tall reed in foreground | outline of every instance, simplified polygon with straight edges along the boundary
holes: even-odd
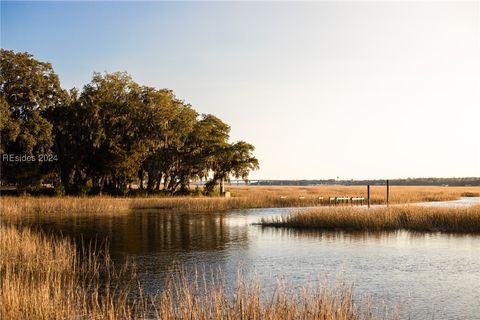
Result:
[[[207,282],[204,274],[196,274],[193,280],[189,278],[184,270],[180,268],[173,270],[168,279],[166,289],[157,297],[158,308],[156,312],[157,319],[199,319],[203,320],[212,319],[306,319],[380,319],[380,315],[375,315],[367,298],[362,305],[355,301],[352,287],[344,284],[337,284],[333,286],[322,286],[304,287],[297,292],[287,288],[279,281],[274,293],[261,290],[259,281],[248,281],[239,276],[233,295],[226,293],[222,276],[212,275]]]
[[[139,303],[128,299],[129,285],[124,282],[121,287],[114,285],[122,271],[113,271],[113,267],[108,258],[101,262],[97,252],[91,252],[80,261],[73,244],[66,239],[56,238],[50,238],[36,234],[27,228],[19,230],[15,227],[2,225],[0,241],[0,271],[1,287],[0,298],[1,302],[0,311],[0,319],[112,319],[142,316],[141,308]]]
[[[364,207],[341,207],[317,208],[292,214],[287,216],[261,219],[260,225],[264,226],[298,228],[309,228],[331,230],[357,230],[370,231],[393,230],[404,230],[434,232],[480,233],[480,205],[469,207],[459,207],[445,208],[414,206],[401,206],[381,207],[368,209]]]
[[[319,319],[328,320],[385,319],[385,316],[374,316],[370,303],[360,304],[354,299],[352,288],[346,285],[340,285],[333,287],[321,286],[303,289],[298,293],[279,284],[273,295],[260,290],[259,284],[240,277],[232,295],[225,288],[222,277],[213,276],[209,278],[205,273],[196,274],[193,279],[181,268],[172,269],[163,289],[156,297],[147,298],[137,291],[138,287],[132,287],[131,281],[122,281],[126,276],[111,270],[107,255],[102,263],[96,253],[88,255],[81,263],[73,245],[65,239],[57,238],[52,239],[25,229],[18,230],[14,227],[1,225],[0,252],[0,273],[1,287],[0,319],[148,319],[176,320],[187,319],[212,320],[235,319]]]

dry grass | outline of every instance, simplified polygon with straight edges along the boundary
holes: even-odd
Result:
[[[247,197],[252,194],[255,194],[259,197],[270,197],[274,198],[285,197],[284,201],[302,200],[309,203],[318,203],[318,198],[322,197],[326,198],[331,197],[363,197],[367,198],[367,190],[366,186],[231,186],[230,189],[235,196],[242,197]],[[480,196],[480,187],[452,187],[430,186],[390,186],[390,203],[407,203],[454,200],[463,197]],[[371,204],[384,204],[386,201],[386,186],[371,186]],[[304,196],[304,200],[299,198]]]
[[[259,281],[244,281],[239,275],[234,294],[230,295],[225,292],[222,276],[212,275],[207,283],[204,272],[200,278],[196,272],[193,281],[186,276],[186,272],[180,268],[173,271],[168,280],[166,289],[157,298],[158,308],[156,314],[157,319],[251,319],[325,319],[387,319],[374,313],[368,299],[361,305],[355,303],[352,287],[340,283],[333,286],[304,287],[300,290],[295,292],[286,288],[280,281],[273,294],[260,289]]]
[[[312,203],[307,203],[300,200],[284,202],[278,197],[253,195],[248,197],[222,198],[223,197],[168,197],[146,198],[124,198],[102,197],[64,197],[60,198],[44,197],[0,197],[1,215],[8,216],[20,216],[26,214],[45,215],[50,214],[59,215],[113,215],[126,214],[132,210],[150,209],[153,210],[175,210],[185,212],[215,212],[238,208],[279,207],[291,206],[312,205]]]
[[[264,226],[332,230],[358,230],[367,231],[406,230],[428,232],[476,233],[480,233],[480,206],[444,208],[398,205],[400,206],[382,207],[368,209],[364,207],[352,207],[318,208],[282,217],[263,219],[260,224]]]
[[[110,215],[127,214],[130,210],[143,209],[157,209],[174,210],[190,212],[217,212],[231,209],[271,207],[301,207],[316,206],[328,204],[327,197],[343,196],[366,197],[366,187],[335,186],[301,187],[286,187],[276,186],[272,187],[258,186],[230,186],[233,198],[209,197],[159,197],[137,198],[90,197],[0,197],[0,215],[9,216],[18,216],[26,214],[44,215],[48,214],[61,215]],[[391,187],[390,198],[391,203],[407,203],[429,201],[454,200],[466,195],[475,195],[480,192],[480,187]],[[371,187],[372,204],[380,204],[385,202],[385,188],[378,186]]]
[[[97,256],[93,251],[81,263],[77,256],[74,245],[64,239],[57,238],[49,239],[42,235],[38,235],[27,229],[18,230],[14,227],[2,225],[0,241],[0,267],[1,289],[0,298],[1,302],[0,311],[0,319],[109,319],[134,317],[141,314],[138,302],[127,299],[129,286],[124,283],[122,289],[114,286],[113,267],[109,264],[108,259],[100,263]],[[106,295],[99,295],[104,288],[108,288]],[[100,281],[101,276],[105,281]]]
[[[100,197],[60,197],[56,198],[50,197],[1,197],[0,200],[1,215],[6,216],[14,216],[26,214],[32,214],[43,215],[47,214],[64,215],[81,214],[96,215],[119,214],[127,212],[130,207],[132,199],[124,198]]]
[[[58,238],[52,239],[34,233],[27,229],[18,230],[14,227],[1,225],[0,252],[1,299],[0,314],[1,319],[163,319],[296,319],[386,319],[375,315],[368,301],[361,306],[354,299],[351,287],[342,284],[334,287],[320,286],[313,288],[305,288],[299,293],[294,293],[279,284],[274,294],[261,292],[258,282],[244,281],[240,276],[233,295],[227,293],[221,276],[212,275],[207,282],[206,273],[198,275],[192,280],[182,268],[173,269],[162,292],[156,297],[150,299],[141,295],[135,299],[129,298],[132,286],[119,280],[121,276],[108,273],[106,285],[102,285],[100,279],[106,278],[101,273],[110,268],[108,264],[100,263],[95,255],[91,255],[80,263],[73,245],[67,241]]]

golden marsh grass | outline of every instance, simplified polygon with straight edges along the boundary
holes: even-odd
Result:
[[[29,230],[1,225],[0,252],[1,299],[0,314],[1,319],[160,319],[164,320],[199,319],[272,319],[321,319],[325,320],[336,319],[385,319],[385,316],[375,315],[368,298],[362,303],[355,299],[351,286],[340,284],[333,286],[322,285],[302,288],[297,294],[279,283],[273,295],[261,290],[258,281],[248,281],[240,276],[232,295],[227,293],[222,277],[212,273],[210,279],[205,273],[196,273],[193,279],[180,267],[173,268],[166,281],[164,288],[157,296],[150,298],[137,294],[135,299],[131,297],[132,285],[118,280],[120,275],[112,273],[108,262],[100,262],[95,254],[89,256],[80,263],[73,244],[64,239],[52,238],[37,234]],[[108,280],[103,291],[100,274],[107,269]]]
[[[398,205],[389,207],[380,207],[368,209],[364,207],[339,207],[317,208],[281,217],[261,219],[261,226],[332,230],[348,230],[371,231],[404,230],[430,232],[475,233],[480,233],[480,206],[443,208],[433,207],[426,207],[411,205]]]
[[[0,241],[0,267],[1,289],[0,298],[1,302],[0,311],[0,319],[112,319],[133,317],[141,314],[138,302],[127,300],[129,286],[123,282],[121,288],[113,284],[120,272],[114,272],[108,258],[100,263],[98,253],[90,252],[81,262],[76,253],[74,245],[65,239],[57,238],[49,238],[37,234],[26,228],[20,230],[15,227],[2,225]],[[102,285],[107,288],[107,294],[100,295]],[[100,275],[106,280],[100,282]]]
[[[279,207],[303,207],[325,205],[328,197],[342,196],[361,197],[366,197],[366,187],[352,186],[284,186],[233,186],[229,187],[233,197],[229,198],[215,197],[157,197],[135,198],[117,198],[104,196],[88,197],[0,197],[0,214],[6,216],[20,216],[26,214],[44,215],[49,214],[60,215],[110,215],[127,214],[130,210],[145,209],[160,209],[190,212],[214,212],[244,208]],[[406,203],[453,200],[465,196],[475,196],[480,194],[480,187],[419,187],[391,186],[390,203]],[[371,189],[372,204],[380,204],[385,203],[385,187],[374,185]]]
[[[367,198],[367,190],[366,186],[231,186],[230,189],[235,196],[242,197],[247,197],[251,194],[255,194],[259,197],[274,197],[272,198],[284,197],[284,201],[302,200],[311,203],[318,203],[318,198],[322,197],[325,199],[329,197],[362,197]],[[431,186],[390,186],[390,203],[408,203],[455,200],[464,197],[480,196],[480,187],[453,187]],[[371,204],[384,204],[386,201],[386,186],[371,186]],[[299,198],[304,196],[304,200]]]

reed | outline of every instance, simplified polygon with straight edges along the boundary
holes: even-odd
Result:
[[[296,228],[307,229],[340,230],[381,231],[394,230],[405,230],[427,232],[476,233],[480,233],[480,205],[469,207],[458,207],[446,208],[426,207],[410,205],[398,205],[400,206],[382,207],[368,209],[364,207],[351,207],[317,208],[280,217],[262,219],[260,223],[263,226]]]
[[[53,215],[59,216],[66,215],[116,215],[127,214],[133,210],[140,210],[144,209],[153,210],[169,210],[194,213],[199,212],[216,212],[239,208],[279,207],[294,206],[311,206],[315,204],[312,201],[306,202],[299,199],[293,199],[290,201],[284,201],[278,197],[253,195],[246,197],[225,198],[221,197],[169,197],[147,198],[124,198],[102,197],[64,197],[60,198],[44,197],[4,197],[0,198],[0,206],[1,210],[0,215],[9,216],[38,215],[36,216]]]
[[[1,319],[178,319],[325,319],[383,319],[387,317],[375,314],[368,299],[361,305],[354,297],[352,287],[344,284],[306,287],[301,290],[286,289],[280,282],[273,295],[260,290],[259,282],[239,277],[233,294],[227,293],[222,275],[195,272],[193,279],[183,268],[173,268],[166,280],[163,290],[155,297],[146,298],[138,287],[134,288],[131,283],[136,281],[121,281],[125,276],[113,270],[108,262],[100,262],[97,251],[80,260],[73,244],[62,238],[50,238],[35,233],[28,229],[18,229],[12,226],[1,225],[0,252],[1,301],[0,310]],[[108,255],[101,260],[108,261]]]
[[[36,234],[27,228],[19,230],[15,227],[2,225],[0,241],[0,274],[1,284],[0,303],[0,319],[111,319],[135,317],[143,315],[139,303],[128,299],[130,287],[125,281],[120,288],[116,283],[123,270],[115,271],[108,258],[100,262],[100,254],[94,250],[81,260],[76,252],[75,246],[66,239],[58,238],[48,238],[43,235]],[[100,294],[106,290],[107,294]]]
[[[367,197],[367,193],[366,186],[231,186],[230,189],[235,196],[242,197],[246,197],[250,194],[255,194],[260,197],[264,197],[268,196],[275,197],[286,197],[282,200],[288,201],[302,197],[304,202],[313,202],[320,197],[326,198],[331,197]],[[390,186],[390,203],[394,204],[453,200],[465,197],[480,196],[480,187],[453,187],[431,186]],[[386,186],[371,186],[371,204],[384,204],[386,201]]]
[[[207,283],[204,273],[199,276],[196,272],[193,280],[186,276],[186,272],[180,268],[172,272],[168,279],[166,288],[156,300],[159,306],[156,313],[157,319],[269,319],[273,320],[280,319],[375,319],[398,318],[398,316],[388,317],[379,315],[374,312],[369,299],[365,299],[361,305],[354,299],[353,288],[341,282],[332,286],[322,285],[302,288],[296,291],[286,288],[283,283],[279,282],[273,293],[261,290],[259,281],[246,281],[239,275],[233,295],[226,293],[222,277],[212,274]]]
[[[160,210],[168,210],[188,212],[215,212],[233,209],[271,207],[303,207],[328,205],[327,197],[340,196],[366,197],[366,187],[332,186],[294,187],[237,186],[230,186],[233,198],[211,197],[157,197],[135,198],[119,198],[103,196],[87,197],[0,197],[0,215],[5,216],[42,215],[114,215],[127,214],[133,210],[145,209]],[[431,201],[454,200],[466,195],[472,196],[480,192],[480,187],[391,187],[391,203],[409,203]],[[372,204],[385,204],[385,187],[375,186],[372,190]]]

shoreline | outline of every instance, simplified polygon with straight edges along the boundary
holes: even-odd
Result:
[[[24,197],[0,196],[0,216],[20,216],[29,214],[42,215],[106,215],[125,214],[132,210],[169,210],[181,212],[215,212],[236,209],[264,208],[305,207],[328,207],[328,197],[335,196],[365,197],[365,187],[325,187],[275,187],[245,186],[231,188],[232,197],[185,196],[165,197],[113,197],[109,196],[77,197],[72,196],[58,197],[38,197],[28,196]],[[459,199],[466,194],[480,195],[480,187],[400,187],[391,187],[390,204],[411,204],[421,202],[439,202]],[[372,188],[371,204],[375,206],[385,204],[385,195],[384,188]]]

